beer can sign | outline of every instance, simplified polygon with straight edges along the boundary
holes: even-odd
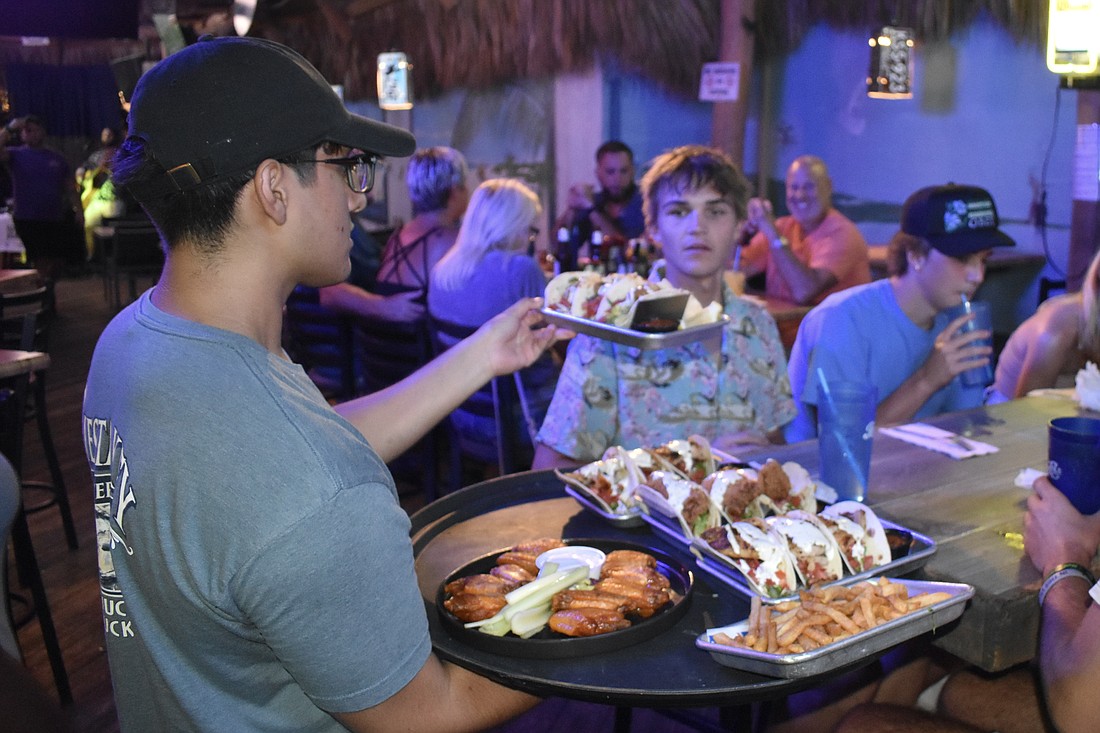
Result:
[[[413,108],[411,92],[411,67],[404,52],[387,52],[379,54],[377,69],[377,90],[380,108],[384,110],[406,110]]]

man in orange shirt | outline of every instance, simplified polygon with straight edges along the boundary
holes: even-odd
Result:
[[[796,158],[789,167],[786,179],[786,202],[790,215],[774,219],[770,202],[760,198],[750,199],[746,227],[755,234],[741,254],[741,268],[748,277],[764,271],[766,279],[766,294],[771,297],[804,305],[815,305],[832,293],[852,286],[871,282],[867,244],[854,224],[832,206],[832,184],[826,165],[820,158],[807,155]]]

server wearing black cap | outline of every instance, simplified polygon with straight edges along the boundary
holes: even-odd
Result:
[[[379,156],[408,156],[415,142],[407,132],[348,113],[323,77],[298,54],[277,44],[255,39],[225,38],[198,42],[162,60],[139,81],[113,176],[142,204],[162,235],[167,261],[159,283],[116,317],[100,338],[89,374],[84,405],[84,440],[94,479],[105,629],[119,718],[124,731],[188,730],[221,731],[424,730],[484,727],[528,706],[534,701],[433,657],[423,603],[414,574],[408,524],[386,465],[490,377],[530,364],[557,335],[551,327],[536,331],[538,299],[521,301],[448,354],[394,389],[331,409],[300,367],[288,361],[280,342],[283,303],[298,282],[318,287],[341,281],[349,271],[350,213],[364,206]]]
[[[1000,229],[995,203],[987,190],[974,186],[950,184],[922,188],[908,198],[903,207],[900,229],[887,248],[891,277],[834,294],[809,313],[802,322],[789,361],[790,386],[800,413],[784,432],[789,442],[816,436],[816,410],[821,376],[828,382],[856,382],[876,386],[878,397],[876,420],[884,425],[980,405],[983,398],[983,386],[966,386],[957,376],[968,370],[988,365],[993,353],[987,342],[992,334],[983,330],[967,330],[968,315],[949,320],[945,311],[971,298],[984,279],[985,262],[994,247],[1015,245]]]

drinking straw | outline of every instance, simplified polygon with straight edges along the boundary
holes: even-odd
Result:
[[[867,485],[867,479],[861,467],[857,462],[849,443],[835,423],[832,427],[833,435],[842,449],[842,452],[854,473],[866,491]],[[838,414],[831,392],[822,369],[818,367],[816,371],[821,390],[829,409],[834,415]]]

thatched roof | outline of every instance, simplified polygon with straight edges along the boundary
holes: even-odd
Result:
[[[586,70],[601,53],[628,71],[636,71],[680,95],[695,96],[701,64],[717,58],[720,26],[719,0],[284,0],[273,10],[260,1],[254,33],[285,42],[305,53],[331,80],[341,79],[351,100],[374,97],[375,58],[380,51],[403,50],[414,64],[415,94],[426,98],[455,87],[486,87],[519,78]],[[1003,26],[1022,42],[1038,45],[1045,39],[1048,0],[907,0],[742,0],[745,6],[755,5],[756,50],[761,55],[782,55],[797,46],[812,26],[821,23],[868,32],[877,25],[893,22],[915,28],[918,41],[941,40],[962,29],[983,13]]]
[[[417,97],[426,98],[456,87],[483,88],[518,79],[586,70],[601,56],[629,71],[640,73],[676,93],[691,97],[696,93],[700,64],[717,59],[720,24],[720,0],[260,0],[251,34],[281,41],[303,52],[331,81],[343,83],[349,100],[374,98],[376,54],[391,50],[405,51],[414,67],[414,87]],[[915,28],[917,41],[941,40],[960,30],[982,13],[1005,27],[1019,40],[1039,47],[1045,38],[1048,0],[909,0],[902,3],[884,0],[741,0],[746,7],[755,4],[755,47],[758,55],[782,55],[798,45],[811,27],[820,23],[866,32],[888,21]],[[0,60],[45,63],[100,63],[147,48],[155,55],[155,33],[146,22],[144,42],[63,41],[48,49],[26,49],[12,39],[0,39]],[[224,19],[231,0],[175,0],[181,22],[201,24],[214,16]],[[223,27],[228,24],[216,20],[206,26]]]

